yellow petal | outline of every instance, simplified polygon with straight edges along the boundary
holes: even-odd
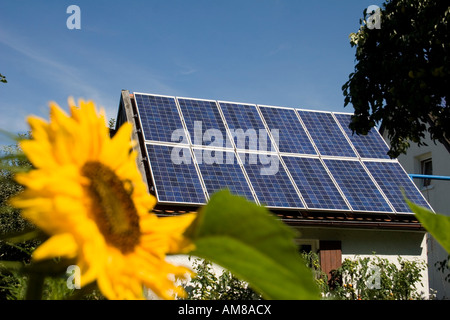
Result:
[[[182,235],[185,231],[195,219],[196,214],[191,213],[189,214],[184,214],[179,216],[159,218],[156,223],[148,219],[141,219],[141,227],[143,234],[150,233],[164,237],[167,244],[167,253],[175,254],[176,253],[182,253],[190,251],[193,249],[193,244]]]
[[[62,234],[54,235],[41,245],[33,252],[32,257],[36,260],[40,260],[57,257],[62,257],[71,259],[76,257],[78,246],[74,239],[72,235],[67,233]]]

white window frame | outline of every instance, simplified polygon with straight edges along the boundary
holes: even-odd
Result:
[[[300,248],[301,245],[310,245],[311,247],[311,251],[314,253],[318,253],[319,251],[319,240],[313,239],[296,239],[295,241],[296,245]]]

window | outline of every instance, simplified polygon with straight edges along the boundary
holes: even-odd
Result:
[[[433,174],[432,165],[432,160],[433,159],[429,158],[421,161],[421,174],[426,175],[431,175]],[[431,179],[422,179],[422,187],[426,187],[431,185]]]
[[[317,253],[318,249],[319,241],[317,240],[313,240],[297,239],[296,242],[298,249],[299,252],[308,253]]]
[[[303,257],[306,261],[309,267],[312,268],[312,267],[317,264],[315,263],[320,264],[319,257],[317,253],[318,251],[319,241],[317,240],[312,240],[298,239],[297,238],[296,243],[298,247],[298,251]],[[317,262],[314,261],[317,260]]]
[[[301,252],[308,253],[312,252],[312,245],[308,244],[300,244],[299,247],[299,251]]]
[[[320,266],[321,271],[325,273],[330,281],[332,276],[332,272],[340,267],[342,263],[342,256],[341,241],[308,240],[304,239],[297,239],[296,242],[298,246],[300,253],[305,254],[305,253],[311,256],[310,254],[315,254],[318,259]],[[313,267],[311,259],[308,266]]]

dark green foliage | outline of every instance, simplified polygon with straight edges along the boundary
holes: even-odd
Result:
[[[450,8],[447,0],[399,0],[386,2],[381,9],[381,27],[377,29],[364,24],[357,33],[351,34],[351,45],[356,47],[356,60],[355,71],[349,75],[349,79],[342,88],[345,99],[345,105],[352,104],[355,111],[350,127],[356,134],[365,134],[374,126],[381,123],[388,133],[391,142],[390,157],[396,157],[407,150],[411,141],[421,145],[427,131],[433,140],[442,142],[450,138],[450,32],[449,28]]]
[[[321,270],[320,262],[318,254],[311,251],[309,252],[301,252],[302,259],[306,262],[306,266],[312,270],[314,277],[316,283],[322,294],[329,292],[330,288],[329,288],[327,275]]]
[[[0,152],[0,226],[0,260],[11,260],[28,261],[32,250],[40,241],[34,240],[18,244],[14,244],[3,239],[5,235],[9,235],[13,233],[19,234],[28,230],[32,230],[36,229],[33,225],[21,217],[19,210],[12,208],[8,202],[10,198],[23,190],[23,187],[14,180],[14,175],[17,171],[30,169],[32,164],[22,155],[19,147],[16,143],[15,145],[5,146]],[[29,134],[18,135],[19,139],[29,138]]]
[[[318,254],[301,252],[302,257],[315,276],[316,283],[320,289],[324,299],[352,300],[415,300],[428,298],[425,294],[418,290],[421,283],[421,273],[426,267],[424,262],[408,260],[398,257],[397,264],[375,255],[371,257],[358,257],[354,259],[345,259],[339,269],[335,270],[329,286],[327,275],[321,270]],[[262,298],[248,287],[247,283],[236,278],[229,272],[224,270],[219,277],[214,271],[211,262],[195,258],[193,262],[193,269],[197,275],[185,288],[188,293],[188,299],[203,300],[258,300]],[[375,269],[379,274],[379,284],[375,278]]]
[[[193,269],[197,275],[185,288],[188,293],[188,299],[203,300],[260,300],[261,296],[259,295],[250,288],[246,282],[242,281],[237,278],[227,270],[223,270],[219,277],[217,276],[213,269],[212,263],[206,260],[194,258],[193,265]]]
[[[330,291],[330,295],[335,299],[354,300],[416,300],[425,298],[424,294],[418,291],[418,286],[421,282],[421,273],[426,267],[425,263],[416,261],[406,260],[398,256],[398,264],[391,262],[384,258],[375,256],[371,257],[360,257],[354,260],[348,259],[344,260],[341,267],[334,271],[331,282],[334,289]]]

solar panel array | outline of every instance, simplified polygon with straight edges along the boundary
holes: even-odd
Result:
[[[404,199],[403,192],[415,203],[430,208],[423,196],[398,162],[387,157],[388,147],[378,131],[372,129],[368,135],[354,135],[348,127],[352,114],[319,111],[199,99],[173,97],[141,93],[134,93],[135,100],[147,154],[155,194],[159,203],[191,205],[204,205],[214,192],[225,188],[254,202],[269,208],[317,211],[389,213],[411,213]]]

